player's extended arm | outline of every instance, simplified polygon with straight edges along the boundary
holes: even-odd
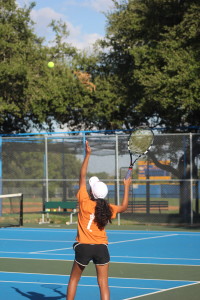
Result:
[[[123,212],[127,209],[128,205],[129,195],[129,190],[131,182],[131,177],[130,177],[126,179],[124,179],[124,195],[121,205],[119,207],[118,212]]]
[[[85,144],[86,154],[84,160],[81,167],[80,174],[79,187],[83,186],[81,185],[86,185],[86,177],[88,165],[91,152],[91,149],[87,140]]]

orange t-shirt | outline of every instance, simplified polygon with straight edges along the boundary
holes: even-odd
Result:
[[[78,224],[78,228],[76,240],[81,243],[88,244],[108,244],[108,241],[105,229],[100,230],[97,225],[94,221],[95,215],[94,216],[95,210],[96,202],[90,199],[85,185],[78,190],[77,196],[79,203]],[[118,212],[118,207],[119,206],[110,204],[111,207],[113,212],[112,217],[112,219],[116,217],[116,215]]]

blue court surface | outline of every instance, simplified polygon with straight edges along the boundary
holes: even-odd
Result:
[[[0,299],[15,299],[20,300],[25,298],[35,300],[47,299],[52,300],[65,299],[67,281],[70,276],[58,275],[28,274],[16,273],[10,273],[0,272],[0,289],[5,298]],[[172,289],[195,284],[199,282],[177,281],[156,280],[120,278],[110,278],[109,283],[111,295],[111,299],[115,300],[130,299],[138,298],[139,296],[161,292]],[[98,299],[100,298],[96,278],[86,276],[81,278],[77,293],[76,299]],[[82,298],[84,294],[86,298]]]
[[[200,232],[166,232],[150,231],[108,230],[109,247],[111,258],[111,262],[123,265],[132,264],[136,264],[180,266],[189,266],[196,267],[200,266]],[[75,241],[76,229],[43,228],[39,229],[29,228],[2,228],[0,231],[0,258],[10,258],[11,265],[13,259],[25,259],[58,261],[73,261],[74,257],[72,246]],[[44,274],[42,269],[37,273],[8,272],[4,271],[1,267],[0,278],[0,282],[1,300],[19,300],[23,299],[40,300],[48,299],[52,300],[65,299],[66,289],[69,276],[67,275]],[[184,287],[198,285],[200,282],[192,280],[165,280],[156,278],[152,279],[136,278],[129,278],[127,273],[127,278],[118,278],[116,273],[116,277],[109,277],[109,283],[112,300],[121,300],[136,299],[146,295],[150,295]],[[76,300],[91,299],[100,299],[96,276],[83,276],[80,281],[77,292]]]

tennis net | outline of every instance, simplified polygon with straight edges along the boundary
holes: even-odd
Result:
[[[17,226],[22,226],[23,224],[23,194],[21,193],[17,193],[19,194],[14,194],[0,195],[0,227]]]

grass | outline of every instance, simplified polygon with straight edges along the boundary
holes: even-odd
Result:
[[[107,229],[111,229],[112,230],[116,229],[121,230],[159,230],[163,231],[172,230],[184,230],[192,231],[190,230],[200,231],[200,224],[196,224],[192,225],[188,224],[174,223],[160,222],[162,221],[156,222],[156,218],[154,221],[150,220],[148,221],[144,219],[138,220],[131,214],[122,214],[120,220],[120,227],[118,224],[118,219],[112,220],[112,224],[107,225]],[[50,215],[50,223],[46,224],[39,224],[42,218],[42,214],[24,214],[24,227],[48,227],[71,228],[77,228],[77,224],[67,225],[66,224],[69,220],[69,215],[56,215],[54,214]],[[77,221],[77,214],[73,218],[73,222]]]
[[[151,199],[152,200],[157,201],[168,200],[169,206],[167,211],[167,209],[159,211],[160,210],[151,210],[148,215],[145,210],[138,211],[134,213],[124,213],[120,215],[120,222],[121,226],[138,226],[145,225],[148,229],[151,225],[155,227],[157,223],[158,226],[173,226],[174,223],[176,227],[177,226],[183,226],[180,221],[179,210],[179,199],[173,198],[165,199],[159,198]],[[37,226],[42,220],[42,203],[41,198],[27,198],[24,202],[24,226],[35,225]],[[70,215],[68,214],[65,215],[61,214],[49,214],[50,218],[50,225],[61,226],[66,226],[66,222],[69,222]],[[12,215],[9,220],[9,214],[4,220],[0,215],[0,226],[4,223],[8,223],[12,221]],[[112,221],[113,226],[118,226],[118,219]],[[147,198],[138,198],[137,201],[145,201]],[[77,221],[77,213],[73,217],[73,221]],[[5,204],[9,206],[9,201]],[[51,202],[54,199],[50,199]],[[196,227],[199,225],[195,225]]]

